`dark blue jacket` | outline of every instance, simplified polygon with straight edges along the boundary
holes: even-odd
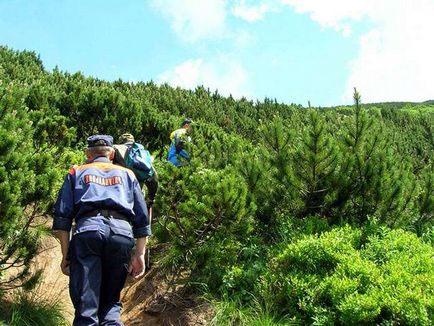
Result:
[[[151,229],[149,223],[148,210],[138,182],[132,171],[126,168],[112,164],[106,157],[98,157],[92,161],[80,166],[71,168],[65,179],[56,203],[53,225],[53,230],[64,230],[70,232],[73,220],[75,219],[77,224],[82,224],[81,221],[87,220],[85,224],[90,224],[99,223],[97,219],[92,218],[92,212],[99,210],[107,210],[114,211],[126,217],[131,222],[134,237],[137,238],[151,235]],[[119,220],[120,224],[125,221]]]

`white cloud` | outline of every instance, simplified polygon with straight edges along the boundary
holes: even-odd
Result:
[[[281,7],[280,0],[263,0],[258,4],[248,5],[245,0],[230,1],[228,0],[149,0],[150,5],[164,16],[169,22],[172,28],[181,40],[191,43],[208,39],[219,39],[224,38],[229,40],[233,40],[236,44],[244,43],[253,37],[245,30],[232,30],[228,23],[228,15],[231,13],[235,17],[251,22],[261,21],[266,13],[278,11]]]
[[[333,28],[338,31],[342,32],[344,36],[348,36],[351,32],[351,26],[350,21],[360,20],[367,13],[367,9],[374,3],[374,0],[330,0],[326,1],[322,0],[282,0],[282,3],[293,7],[297,13],[309,13],[311,19],[319,23],[323,28]]]
[[[240,48],[244,48],[254,43],[255,41],[255,35],[250,32],[246,30],[238,30],[237,32],[232,34],[231,40],[236,47]]]
[[[262,20],[264,17],[264,15],[272,10],[271,5],[263,3],[258,5],[253,5],[249,6],[242,0],[232,8],[232,14],[235,16],[245,20],[249,22],[254,22]]]
[[[150,0],[150,4],[159,11],[171,22],[171,26],[181,39],[187,42],[193,42],[204,39],[211,38],[218,38],[225,34],[226,6],[226,0],[221,0]]]
[[[351,72],[346,87],[347,92],[344,96],[344,101],[350,101],[353,87],[356,86],[361,93],[365,102],[396,101],[421,101],[434,98],[432,83],[434,72],[434,44],[432,40],[432,31],[434,31],[434,0],[331,0],[327,1],[319,0],[281,0],[284,4],[292,6],[298,13],[309,13],[311,18],[325,28],[333,28],[347,35],[351,32],[352,25],[357,21],[364,18],[369,20],[373,26],[371,30],[360,37],[360,52],[350,65]]]
[[[202,58],[188,60],[173,68],[164,72],[157,78],[159,83],[167,83],[171,85],[189,89],[193,89],[201,85],[212,90],[217,89],[219,93],[228,97],[231,93],[234,98],[249,97],[250,93],[248,90],[248,81],[247,74],[242,65],[229,56],[223,55],[210,61],[206,61]]]

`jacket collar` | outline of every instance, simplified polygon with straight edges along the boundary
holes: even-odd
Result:
[[[88,163],[97,162],[102,162],[111,163],[112,161],[108,159],[108,158],[104,156],[99,156],[101,157],[97,157],[91,160],[87,160],[86,162]]]

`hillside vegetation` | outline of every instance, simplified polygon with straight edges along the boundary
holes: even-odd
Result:
[[[321,325],[379,324],[386,325],[432,325],[434,309],[434,252],[433,248],[434,192],[434,102],[361,104],[361,96],[355,90],[353,107],[307,108],[294,104],[288,105],[269,99],[255,102],[223,96],[200,86],[193,91],[151,83],[110,82],[58,70],[47,72],[34,52],[18,52],[0,46],[0,293],[18,287],[30,289],[37,283],[39,273],[30,275],[26,267],[37,252],[40,235],[45,231],[39,220],[50,213],[58,190],[70,165],[82,163],[85,140],[91,133],[111,134],[116,140],[123,132],[130,132],[153,152],[160,182],[154,213],[153,243],[166,243],[169,249],[160,261],[168,269],[179,272],[189,286],[212,297],[220,308],[213,321],[217,325],[282,325],[294,323]],[[171,131],[177,127],[185,116],[193,119],[192,141],[187,147],[193,158],[189,165],[176,169],[165,161]],[[20,274],[11,276],[7,271],[17,266]]]

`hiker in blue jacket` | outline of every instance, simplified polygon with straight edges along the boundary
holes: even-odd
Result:
[[[119,140],[119,144],[114,145],[115,151],[115,157],[113,163],[118,164],[127,168],[126,164],[125,159],[128,152],[131,147],[135,143],[135,139],[133,135],[129,133],[125,133],[120,136]],[[146,185],[147,191],[146,195],[148,208],[153,205],[158,188],[158,175],[153,165],[150,166],[152,172],[150,177],[145,180],[141,180],[139,176],[135,175],[138,179],[140,186],[143,191],[143,185]]]
[[[184,149],[186,141],[190,141],[190,137],[188,135],[192,122],[193,121],[189,119],[185,119],[181,124],[180,128],[172,132],[170,135],[171,144],[168,152],[167,159],[168,161],[177,167],[180,167],[184,165],[183,163],[179,161],[178,156],[179,156],[187,161],[191,160],[189,153]]]
[[[62,258],[61,269],[64,274],[70,276],[69,285],[71,299],[75,309],[74,326],[91,325],[123,325],[120,321],[120,293],[123,288],[128,272],[136,279],[144,274],[144,255],[147,239],[151,234],[147,207],[137,179],[131,170],[111,163],[114,153],[112,136],[95,135],[87,138],[88,146],[86,152],[87,160],[85,164],[71,168],[65,179],[56,203],[53,224],[61,243]],[[73,222],[75,222],[74,233],[70,241],[70,233]],[[135,243],[135,252],[131,258],[131,253]]]

